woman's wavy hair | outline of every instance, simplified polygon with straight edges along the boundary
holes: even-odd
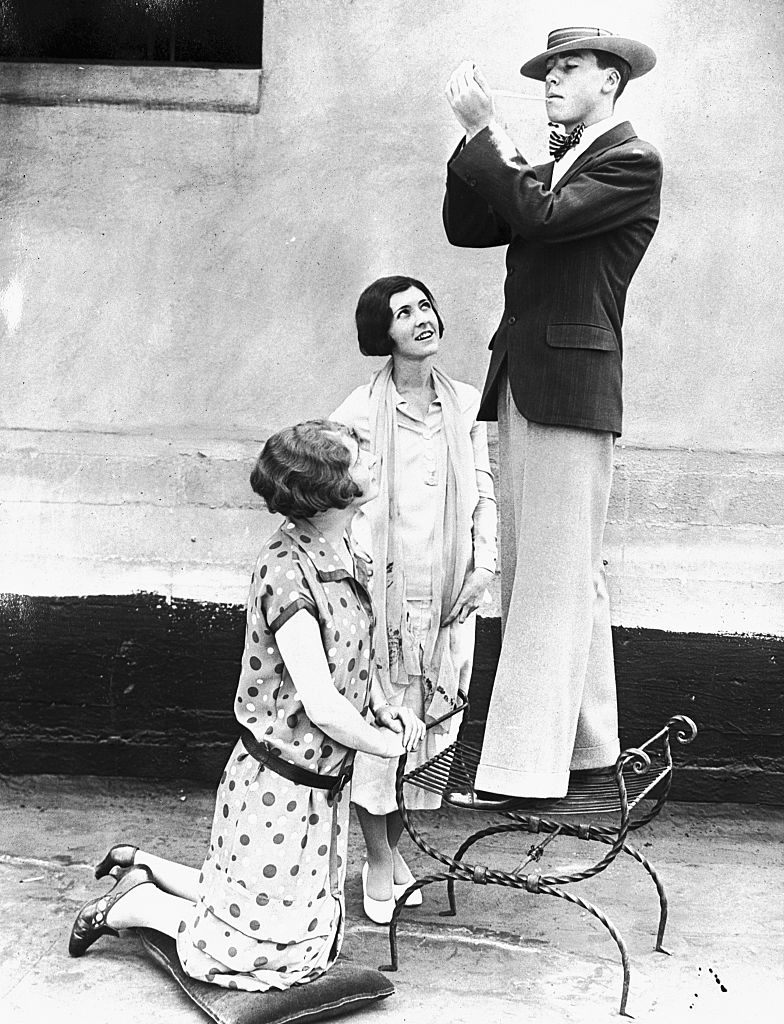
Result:
[[[390,356],[394,347],[389,335],[392,318],[390,303],[392,296],[413,287],[423,292],[430,302],[436,315],[439,328],[439,337],[443,336],[444,324],[434,299],[429,289],[419,280],[406,276],[395,275],[379,278],[367,287],[359,297],[355,315],[360,353],[369,356]]]
[[[270,512],[294,518],[307,518],[330,509],[344,509],[362,492],[349,474],[351,455],[342,438],[351,438],[360,443],[354,430],[340,423],[316,418],[286,428],[269,437],[260,453],[250,476],[251,488],[263,498]]]

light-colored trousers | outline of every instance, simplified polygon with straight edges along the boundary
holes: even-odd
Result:
[[[477,789],[516,796],[557,797],[566,794],[570,770],[612,765],[619,753],[616,692],[609,605],[602,558],[602,543],[612,479],[614,437],[611,433],[533,423],[518,413],[505,378],[499,389],[500,520],[503,639],[488,714],[480,764],[475,783]]]

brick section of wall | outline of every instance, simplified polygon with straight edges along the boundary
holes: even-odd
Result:
[[[185,601],[168,602],[154,595],[57,599],[8,597],[0,603],[0,771],[10,773],[102,774],[215,781],[238,734],[232,711],[243,644],[243,608]],[[676,798],[784,803],[784,690],[781,686],[784,639],[710,636],[615,628],[615,640],[622,744],[635,745],[660,728],[672,714],[687,714],[697,722],[700,736],[692,746],[677,751]],[[481,740],[500,642],[499,620],[480,618],[467,728],[470,740]]]

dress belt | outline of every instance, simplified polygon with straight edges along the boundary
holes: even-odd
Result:
[[[334,775],[319,774],[286,761],[273,752],[267,744],[257,739],[250,730],[242,726],[240,738],[246,751],[261,764],[281,776],[298,785],[328,790],[332,798],[341,791],[351,778],[353,770],[353,750],[347,756],[339,772]]]

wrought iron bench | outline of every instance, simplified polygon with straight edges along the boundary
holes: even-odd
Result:
[[[653,881],[659,897],[659,919],[655,950],[667,954],[663,944],[668,911],[667,897],[661,879],[648,859],[626,840],[629,833],[647,824],[659,814],[670,793],[673,767],[671,738],[684,745],[692,742],[698,732],[694,721],[679,714],[639,747],[626,749],[620,754],[613,769],[605,774],[573,774],[566,797],[551,800],[512,798],[502,803],[480,799],[475,793],[474,784],[481,748],[460,738],[441,753],[407,774],[405,755],[399,761],[396,780],[397,803],[406,829],[418,847],[447,869],[415,880],[397,902],[389,928],[391,962],[380,969],[395,972],[398,966],[397,924],[409,894],[435,882],[446,881],[449,907],[441,916],[456,915],[455,882],[462,881],[478,885],[494,884],[557,897],[587,910],[606,928],[618,946],[624,973],[619,1013],[625,1017],[630,978],[629,956],[620,932],[599,908],[565,886],[586,880],[607,869],[621,851],[640,863]],[[434,848],[419,832],[406,807],[404,789],[406,784],[441,794],[444,802],[461,808],[499,815],[506,820],[472,832],[452,856]],[[540,859],[547,845],[560,834],[609,846],[603,857],[580,870],[562,874],[539,874],[525,870]],[[479,841],[498,834],[520,832],[545,836],[528,850],[525,860],[511,872],[466,861],[469,850]],[[617,824],[599,824],[594,819],[607,814],[618,815]],[[459,707],[440,721],[467,710],[465,697]],[[643,800],[653,800],[652,804],[644,807]]]

